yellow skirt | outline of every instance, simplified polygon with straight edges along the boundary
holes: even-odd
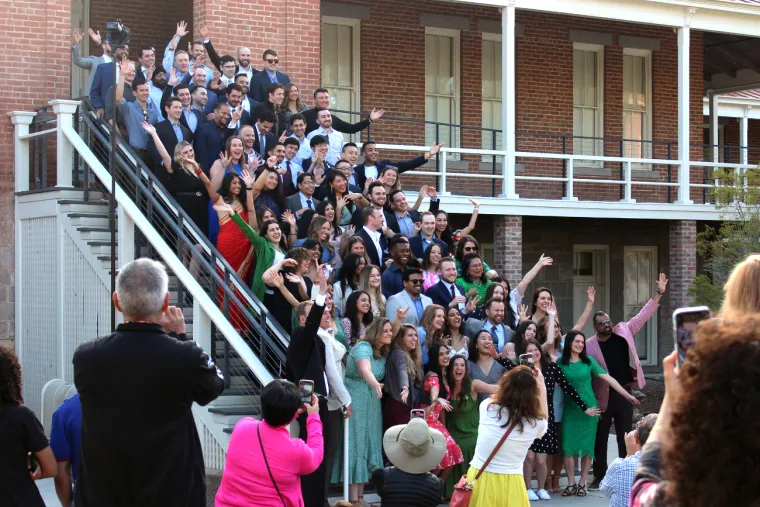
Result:
[[[500,474],[488,472],[484,472],[475,484],[469,507],[531,507],[527,494],[523,474]],[[468,481],[473,481],[479,470],[470,466],[467,475]]]

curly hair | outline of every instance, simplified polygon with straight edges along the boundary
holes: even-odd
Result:
[[[715,490],[719,488],[732,505],[756,505],[760,495],[760,484],[753,481],[735,481],[741,474],[757,468],[757,457],[760,452],[760,316],[755,314],[728,320],[703,321],[699,326],[695,338],[695,345],[689,350],[686,363],[681,366],[679,377],[681,394],[674,404],[669,436],[663,442],[663,463],[668,481],[665,485],[666,504],[678,507],[707,507],[716,505]]]
[[[491,405],[488,409],[496,408],[499,412],[496,419],[501,420],[505,408],[507,412],[507,419],[501,426],[505,428],[513,424],[522,433],[526,422],[531,423],[549,417],[541,409],[538,384],[531,368],[524,366],[517,366],[503,375],[499,381],[497,391],[490,397]]]
[[[21,369],[18,358],[13,350],[4,346],[0,345],[0,404],[7,403],[22,405],[23,401],[22,386],[23,388]]]

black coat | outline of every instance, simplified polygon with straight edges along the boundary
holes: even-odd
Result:
[[[218,129],[215,122],[208,122],[198,126],[194,135],[194,147],[196,156],[196,160],[208,176],[211,167],[215,161],[219,158],[219,153],[224,151],[226,141],[230,136],[235,134],[235,130],[227,128]]]
[[[351,124],[332,114],[333,125],[332,123],[332,128],[337,131],[346,134],[355,134],[367,128],[371,123],[369,119],[362,120],[356,123]],[[306,121],[306,135],[319,128],[317,121],[317,108],[311,108],[302,113]]]
[[[394,162],[390,160],[384,160],[376,162],[375,168],[376,166],[379,175],[383,168],[387,166],[393,166],[398,168],[399,174],[418,168],[425,164],[426,162],[424,155],[423,155],[410,160],[399,162]],[[366,181],[365,168],[365,164],[360,164],[353,168],[354,174],[354,178],[357,185],[363,189]]]
[[[169,156],[173,161],[175,148],[179,142],[173,129],[170,120],[159,121],[154,127]],[[162,159],[156,147],[152,137],[149,137],[147,147],[153,161],[155,167],[161,167]],[[180,128],[182,132],[184,141],[192,143],[193,139],[193,134],[187,126],[183,126],[180,119]]]
[[[447,308],[453,299],[450,292],[442,280],[437,283],[429,287],[425,294],[427,296],[431,299],[433,303]],[[460,295],[466,296],[466,291],[460,285],[456,285],[456,288]]]
[[[325,383],[325,369],[326,365],[325,354],[325,344],[317,334],[324,310],[324,304],[318,305],[315,301],[307,317],[304,326],[300,326],[292,332],[287,352],[287,378],[297,384],[301,379],[314,380],[314,393],[327,397],[327,387]]]
[[[207,354],[184,334],[176,338],[165,334],[160,325],[148,323],[124,323],[113,334],[84,343],[78,347],[73,357],[74,381],[80,396],[82,415],[81,459],[75,494],[75,505],[83,507],[111,506],[116,507],[206,507],[205,469],[201,445],[191,409],[194,402],[204,406],[217,398],[224,388],[224,380]]]
[[[365,251],[372,264],[382,269],[383,265],[383,258],[388,248],[387,240],[383,234],[380,235],[380,245],[383,250],[382,254],[378,254],[377,250],[372,240],[369,235],[362,227],[357,229],[355,235],[361,237],[365,245]]]
[[[383,469],[376,469],[372,475],[372,481],[376,488],[378,494],[382,500],[381,507],[435,507],[439,505],[443,492],[443,483],[440,478],[429,472],[421,474],[411,474],[403,471],[392,465]]]

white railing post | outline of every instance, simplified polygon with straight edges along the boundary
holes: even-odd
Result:
[[[212,356],[212,351],[211,320],[209,316],[203,308],[197,298],[193,298],[193,321],[192,328],[193,340],[210,356]],[[227,375],[228,371],[223,373]]]
[[[690,31],[691,17],[697,10],[690,7],[683,26],[678,28],[678,65],[677,69],[678,79],[678,155],[680,163],[678,177],[678,198],[675,204],[694,204],[690,197],[690,171],[691,167],[690,160],[690,88]]]
[[[76,112],[79,105],[79,101],[55,99],[49,102],[57,116],[57,130],[56,134],[57,142],[56,158],[57,174],[56,187],[61,188],[72,188],[73,149],[71,144],[65,136],[63,127],[73,127],[73,116]]]
[[[577,201],[578,198],[574,196],[574,159],[570,158],[566,160],[566,175],[567,179],[566,184],[566,195],[561,199],[569,201]]]
[[[343,421],[344,425],[343,444],[343,492],[345,501],[349,501],[349,452],[350,454],[349,445],[349,422],[350,418],[344,418]]]
[[[631,203],[636,203],[635,199],[632,199],[632,163],[630,160],[626,160],[624,164],[624,179],[625,183],[624,192],[624,197],[620,202]]]
[[[447,190],[447,184],[446,180],[447,176],[446,174],[447,170],[447,158],[446,154],[443,150],[438,154],[439,160],[440,183],[440,187],[438,190],[438,195],[449,195],[449,192]]]
[[[507,0],[507,5],[501,8],[502,20],[502,67],[503,71],[502,88],[502,149],[506,152],[503,164],[503,187],[501,196],[510,199],[515,199],[519,197],[516,193],[515,185],[516,147],[515,68],[516,13],[515,0]]]
[[[24,192],[29,190],[30,186],[30,170],[29,141],[21,137],[29,135],[29,128],[36,114],[35,112],[19,111],[12,111],[7,113],[14,127],[14,154],[15,192]]]
[[[118,238],[117,266],[120,268],[135,259],[135,225],[133,219],[128,215],[124,213],[119,213],[117,218],[118,222],[117,230]]]

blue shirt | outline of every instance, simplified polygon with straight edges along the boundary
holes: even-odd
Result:
[[[483,330],[487,330],[491,333],[493,337],[497,339],[497,351],[501,351],[506,343],[505,340],[504,327],[502,324],[494,325],[492,324],[486,319],[482,328]]]
[[[635,474],[641,455],[640,449],[632,456],[625,458],[616,458],[610,465],[606,474],[600,485],[600,490],[610,497],[610,507],[627,507],[629,504],[630,495],[634,480]]]
[[[179,122],[175,123],[171,121],[170,122],[178,142],[180,142],[184,140],[180,124]]]
[[[78,478],[78,460],[80,453],[81,429],[81,421],[82,417],[79,393],[65,400],[53,413],[50,437],[50,446],[58,462],[67,461],[71,461],[72,469],[72,475],[75,482]]]
[[[277,77],[277,71],[271,72],[267,69],[265,69],[266,72],[270,79],[271,84],[272,83],[276,83],[278,82]]]
[[[397,213],[395,213],[399,227],[399,232],[405,235],[410,238],[414,235],[414,222],[410,219],[408,212],[403,218]]]
[[[426,330],[422,327],[417,327],[418,339],[421,347],[422,355],[422,362],[423,366],[427,365],[429,360],[428,351],[428,347],[425,343],[426,339]]]
[[[159,121],[165,119],[163,111],[160,111],[160,105],[163,94],[163,90],[159,88],[155,87],[151,81],[149,84],[149,97],[158,110],[158,115]]]
[[[192,110],[184,109],[183,107],[183,114],[187,122],[189,129],[194,133],[197,127],[198,123],[198,115],[194,114]]]
[[[403,283],[403,271],[393,264],[381,275],[381,286],[383,295],[387,298],[404,290]]]
[[[118,104],[119,110],[125,119],[126,126],[129,136],[129,144],[134,148],[145,150],[147,148],[148,136],[147,132],[143,129],[142,124],[146,119],[141,105],[137,101],[133,102],[128,102],[123,98],[121,104]],[[158,122],[158,118],[157,109],[154,105],[153,101],[149,99],[146,105],[147,123],[154,124]]]

